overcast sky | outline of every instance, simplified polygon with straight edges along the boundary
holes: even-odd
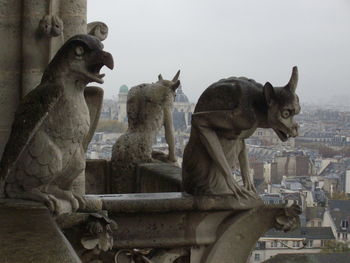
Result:
[[[262,83],[269,81],[276,86],[285,85],[289,79],[293,65],[299,66],[299,83],[297,92],[303,102],[316,102],[325,101],[334,95],[350,98],[350,0],[344,0],[133,0],[88,0],[88,22],[103,21],[109,26],[109,37],[104,41],[105,49],[113,54],[116,66],[113,71],[103,70],[106,74],[104,87],[106,99],[116,96],[121,85],[125,84],[130,87],[143,83],[155,82],[159,73],[165,78],[171,79],[178,69],[181,69],[181,78],[183,90],[194,103],[206,87],[217,80],[231,76],[246,76]]]

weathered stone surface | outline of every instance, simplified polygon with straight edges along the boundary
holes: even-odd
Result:
[[[89,194],[100,194],[109,193],[108,185],[109,173],[109,163],[107,160],[97,159],[95,160],[86,160],[85,180],[86,184],[86,193]]]
[[[103,51],[101,42],[95,37],[88,35],[77,35],[66,42],[53,59],[46,70],[39,86],[25,97],[18,108],[10,137],[5,149],[0,165],[0,184],[5,183],[4,188],[1,184],[0,194],[5,192],[6,197],[33,200],[46,203],[53,212],[58,214],[73,211],[85,205],[82,196],[85,190],[84,178],[86,141],[85,137],[94,132],[90,130],[90,123],[94,123],[96,117],[90,116],[89,108],[98,108],[102,105],[87,106],[84,90],[87,84],[94,81],[102,83],[102,77],[99,73],[100,69],[105,65],[111,69],[113,68],[113,57],[107,52]],[[93,89],[94,93],[87,96],[100,96],[99,89]],[[94,99],[88,99],[91,103],[96,104]],[[99,97],[96,102],[103,102]],[[78,177],[79,183],[74,183]]]
[[[127,194],[95,195],[97,196],[87,195],[87,197],[101,199],[103,203],[103,209],[113,213],[143,213],[179,211],[208,211],[233,210],[245,210],[257,207],[263,205],[262,200],[243,200],[237,201],[233,196],[193,196],[185,193],[174,192],[170,193],[149,193]]]
[[[57,227],[47,208],[41,204],[28,201],[4,199],[0,199],[0,248],[1,262],[6,262],[27,263],[31,262],[36,263],[76,263],[80,262],[72,247]]]
[[[88,34],[94,35],[96,37],[101,41],[105,40],[107,38],[108,34],[108,27],[105,23],[98,21],[94,22],[90,22],[87,26],[87,30]]]
[[[0,54],[1,60],[0,67],[0,71],[20,72],[21,68],[21,54],[20,50],[21,46],[21,19],[20,14],[16,16],[0,16],[0,34],[1,38],[0,47]]]
[[[260,201],[254,200],[238,201],[232,196],[193,196],[182,193],[145,193],[139,194],[88,196],[102,200],[104,209],[108,210],[110,217],[118,222],[118,229],[114,234],[117,241],[114,245],[114,249],[151,248],[161,249],[172,248],[185,248],[190,251],[191,263],[209,262],[236,263],[242,263],[246,261],[250,253],[261,234],[273,227],[287,231],[296,227],[299,223],[300,208],[296,206],[289,207],[279,206],[266,206]],[[178,255],[187,255],[183,253]]]
[[[14,72],[0,72],[0,111],[4,114],[1,114],[0,123],[0,155],[1,157],[11,131],[11,126],[19,100],[20,96],[20,91],[14,87],[20,87],[20,73]]]
[[[113,148],[111,161],[112,163],[111,188],[113,193],[130,193],[135,192],[136,166],[139,163],[152,162],[152,146],[157,134],[162,126],[164,126],[166,140],[169,147],[169,153],[166,159],[170,162],[176,162],[174,132],[172,114],[173,103],[175,96],[175,90],[179,87],[180,83],[178,79],[180,72],[179,70],[171,81],[164,80],[160,74],[156,83],[148,84],[142,84],[131,88],[128,94],[127,104],[128,128],[127,132],[118,138]]]
[[[113,247],[113,237],[112,233],[118,228],[116,222],[108,218],[106,211],[100,211],[97,213],[75,213],[62,215],[56,218],[56,222],[72,245],[82,262],[87,263],[98,262],[111,263],[115,261],[105,261],[103,260],[105,253]],[[96,261],[100,259],[102,261]]]
[[[182,187],[181,168],[171,164],[167,163],[147,163],[145,164],[140,164],[137,166],[136,183],[136,192],[141,193],[171,192],[182,192]]]
[[[1,114],[0,123],[0,158],[4,148],[8,137],[10,133],[11,125],[16,107],[17,107],[21,92],[20,87],[21,55],[20,48],[21,50],[21,2],[23,1],[17,0],[10,1],[6,0],[0,0],[0,61],[1,59],[0,68],[0,110]]]
[[[77,34],[87,34],[87,23],[86,19],[87,13],[87,1],[85,0],[74,1],[68,0],[60,0],[60,15],[64,23],[64,39],[68,39],[73,36]]]
[[[298,136],[298,126],[292,117],[300,112],[300,107],[298,97],[295,93],[298,79],[297,67],[294,67],[290,80],[285,87],[274,87],[268,82],[264,85],[257,83],[253,80],[241,77],[237,78],[233,77],[221,80],[208,87],[203,93],[199,99],[192,116],[192,125],[190,139],[184,151],[182,170],[183,183],[185,191],[197,195],[215,195],[230,194],[239,199],[252,198],[257,198],[255,188],[250,174],[246,148],[244,140],[253,134],[258,127],[274,129],[279,138],[284,141],[291,137]],[[238,162],[244,185],[244,187],[239,186],[233,179],[232,172],[232,166],[236,166]]]

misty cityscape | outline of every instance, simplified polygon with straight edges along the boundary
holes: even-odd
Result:
[[[116,53],[122,49],[120,60],[126,64],[125,70],[105,81],[111,89],[106,91],[110,99],[104,100],[100,125],[89,147],[87,158],[109,159],[115,142],[119,136],[127,130],[128,121],[126,107],[128,90],[134,85],[145,81],[153,75],[175,70],[167,65],[175,65],[182,70],[182,87],[176,91],[173,114],[178,165],[181,166],[184,148],[190,136],[191,119],[199,94],[212,82],[228,76],[254,76],[263,83],[267,80],[284,84],[282,80],[291,64],[298,64],[300,71],[300,80],[298,90],[302,111],[296,118],[300,127],[299,136],[282,143],[272,130],[259,129],[246,141],[251,171],[259,194],[266,204],[289,204],[294,202],[302,207],[300,229],[286,233],[271,230],[261,237],[250,257],[250,262],[287,262],[289,254],[308,254],[327,261],[326,253],[349,252],[350,230],[349,226],[350,216],[350,101],[349,85],[346,80],[350,67],[350,39],[344,30],[348,31],[350,5],[344,1],[331,2],[323,1],[285,1],[281,4],[276,1],[248,1],[224,1],[219,5],[209,1],[201,1],[195,5],[183,1],[162,3],[158,2],[152,9],[139,2],[147,11],[134,10],[136,16],[143,24],[133,23],[115,34],[106,45],[118,46]],[[126,38],[138,37],[137,41],[141,44],[146,33],[152,40],[136,48],[156,51],[164,61],[136,52],[135,57],[125,55],[128,51],[135,52],[134,47],[119,42]],[[164,129],[154,139],[153,149],[168,152]],[[165,24],[157,24],[157,19],[162,19],[165,4],[178,15],[166,19]],[[240,171],[235,164],[232,168],[232,175],[241,183]],[[115,9],[131,9],[135,5],[122,2]],[[194,6],[198,11],[195,22],[188,16]],[[297,262],[309,262],[303,257],[296,257]],[[127,66],[136,68],[127,73]],[[238,10],[247,10],[248,14],[244,14]],[[196,52],[204,53],[201,59]],[[163,71],[157,72],[158,64]],[[114,40],[119,34],[122,39]],[[168,47],[157,49],[158,45]],[[128,59],[123,61],[124,54]],[[234,8],[236,12],[228,12]],[[121,11],[120,16],[125,19]],[[145,13],[149,19],[145,20]],[[111,20],[110,24],[117,23]]]
[[[176,0],[124,0],[110,1],[76,0],[0,0],[0,263],[331,263],[350,263],[350,88],[348,78],[350,74],[350,0]]]

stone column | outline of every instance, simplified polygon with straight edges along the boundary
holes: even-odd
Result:
[[[0,67],[0,158],[3,151],[9,135],[15,111],[20,97],[21,65],[21,19],[22,11],[21,13],[22,5],[21,0],[0,0],[0,62],[1,60]]]
[[[21,95],[24,96],[39,84],[43,72],[49,61],[50,37],[39,31],[39,24],[43,17],[50,13],[50,1],[34,0],[22,0],[23,5],[22,16],[22,70]]]
[[[66,40],[77,34],[85,34],[87,31],[86,17],[87,13],[87,4],[86,0],[77,0],[73,1],[67,0],[23,0],[23,31],[22,48],[23,63],[22,68],[23,72],[22,85],[22,94],[23,96],[38,85],[40,81],[43,72],[51,59]],[[52,27],[52,32],[41,32],[39,28],[40,21],[45,20],[45,15],[48,19],[47,23]],[[63,22],[63,33],[58,35],[53,32],[56,25],[51,19],[55,19]]]
[[[73,0],[75,1],[67,0],[60,0],[60,16],[64,23],[64,39],[67,40],[71,37],[77,34],[87,34],[87,0]]]
[[[87,12],[87,0],[0,0],[0,81],[0,159],[2,154],[10,132],[15,112],[20,99],[39,84],[43,72],[50,60],[65,41],[72,36],[78,34],[83,34],[87,32],[86,16]],[[44,31],[42,27],[47,28],[44,22],[40,28],[39,24],[46,21],[48,26],[54,27],[52,16],[55,16],[55,21],[63,22],[63,34],[54,33],[53,30]]]

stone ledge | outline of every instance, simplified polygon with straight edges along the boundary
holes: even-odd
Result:
[[[87,198],[93,199],[94,198],[102,200],[103,204],[103,209],[107,210],[112,213],[124,213],[163,212],[188,211],[208,211],[241,210],[246,210],[262,206],[264,205],[261,199],[242,199],[238,201],[232,196],[194,196],[180,192],[169,192],[167,193],[148,193],[126,194],[94,195],[87,195]]]
[[[58,228],[48,210],[44,205],[35,202],[20,200],[4,199],[0,199],[0,248],[1,262],[7,262],[26,263],[30,262],[41,263],[78,263],[80,261],[70,244]]]
[[[141,193],[148,193],[171,192],[179,192],[183,190],[182,185],[181,168],[178,167],[172,164],[164,163],[143,163],[138,165],[137,169],[136,184],[136,192]]]

